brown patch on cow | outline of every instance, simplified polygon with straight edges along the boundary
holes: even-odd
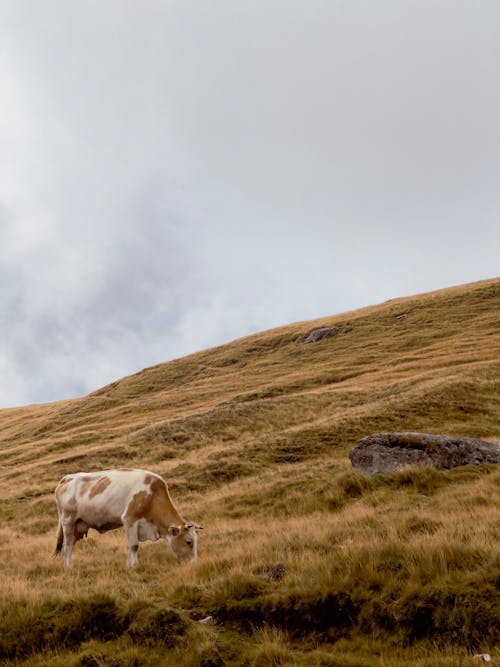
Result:
[[[91,499],[103,492],[111,483],[111,479],[109,477],[103,476],[93,485],[89,492],[89,499]]]
[[[81,483],[79,493],[80,496],[84,496],[88,491],[92,484],[91,480],[86,480]]]
[[[144,479],[145,484],[150,486],[150,492],[146,491],[140,491],[135,494],[129,504],[124,519],[124,525],[131,525],[136,521],[143,518],[152,524],[158,529],[160,536],[164,536],[168,534],[169,527],[173,524],[181,525],[186,523],[180,516],[174,506],[170,498],[167,485],[161,478],[153,475],[147,475]]]
[[[60,482],[56,488],[55,491],[56,498],[58,498],[63,494],[71,480],[65,477]]]
[[[135,494],[129,504],[124,518],[124,523],[130,525],[134,523],[137,520],[143,517],[148,518],[152,498],[151,494],[145,491],[140,491]]]
[[[91,486],[95,479],[95,477],[89,474],[89,475],[80,476],[79,480],[80,482],[80,486],[79,495],[82,496],[87,492],[90,486]]]
[[[152,493],[160,497],[169,497],[168,490],[166,484],[163,479],[156,477],[150,476],[152,480],[147,480],[150,482]]]

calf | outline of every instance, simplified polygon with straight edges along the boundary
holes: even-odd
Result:
[[[59,518],[58,538],[54,556],[60,553],[64,546],[64,565],[70,567],[74,543],[86,536],[90,527],[102,533],[124,526],[128,543],[127,565],[135,568],[138,564],[138,543],[147,540],[155,541],[162,539],[167,542],[178,562],[189,562],[197,559],[197,526],[184,520],[179,514],[172,502],[165,481],[155,473],[137,469],[118,469],[89,473],[81,472],[64,476],[55,489],[55,494]]]

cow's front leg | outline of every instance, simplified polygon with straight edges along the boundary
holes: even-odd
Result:
[[[128,549],[127,566],[131,568],[137,567],[139,563],[138,556],[139,541],[138,530],[138,523],[134,522],[133,524],[129,525],[125,524],[125,528],[127,536],[128,545]]]

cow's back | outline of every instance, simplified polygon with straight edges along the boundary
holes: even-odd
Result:
[[[122,515],[135,495],[141,492],[150,492],[152,480],[159,477],[146,471],[135,469],[119,469],[87,473],[83,472],[66,475],[60,482],[55,492],[59,510],[70,515],[75,519],[81,519],[91,527],[116,526],[120,525]]]

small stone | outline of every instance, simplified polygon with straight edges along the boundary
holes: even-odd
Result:
[[[198,623],[206,625],[215,625],[216,623],[214,617],[211,615],[208,616],[198,621]]]

